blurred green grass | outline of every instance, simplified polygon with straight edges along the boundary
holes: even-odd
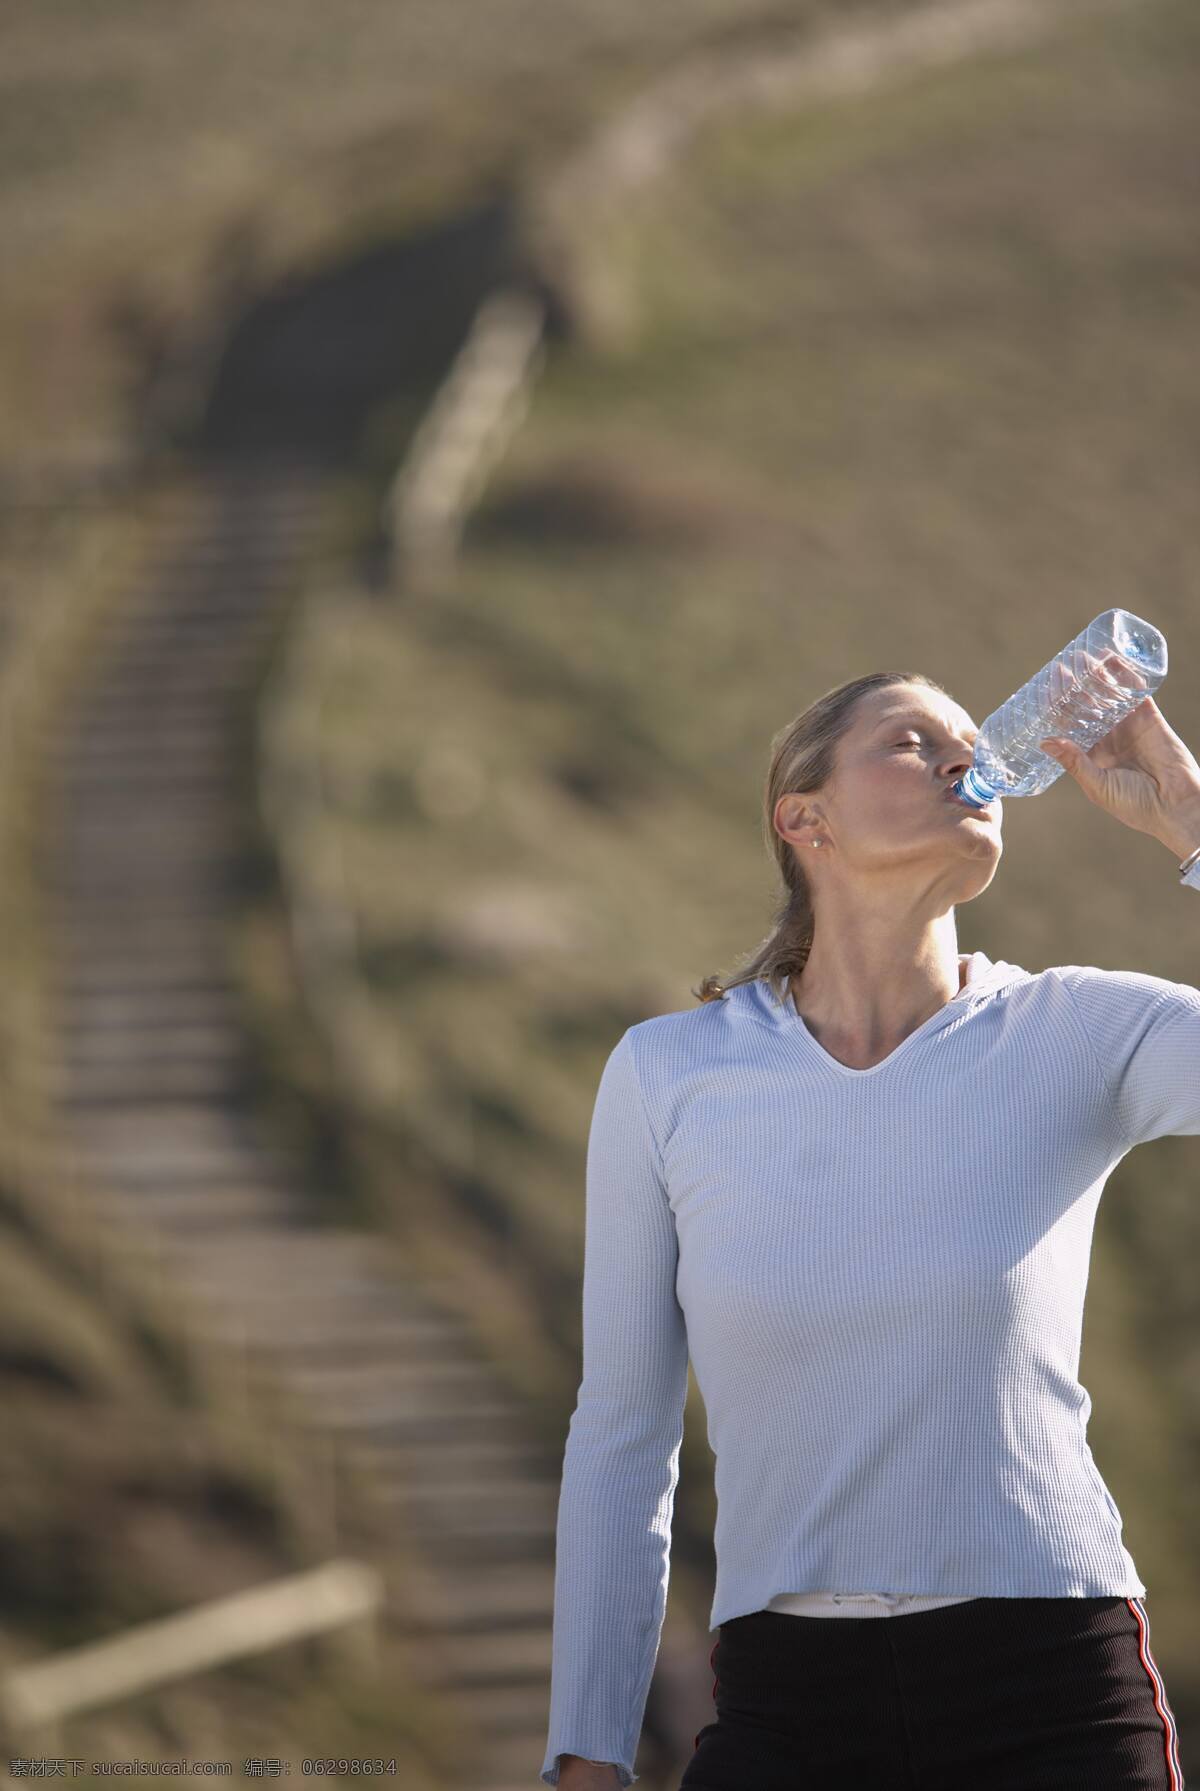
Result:
[[[384,607],[353,589],[314,588],[290,638],[276,772],[325,778],[326,805],[296,811],[314,887],[335,860],[349,883],[371,997],[372,1032],[354,1066],[383,1214],[421,1256],[458,1262],[472,1317],[540,1406],[548,1438],[560,1447],[576,1386],[586,1120],[604,1057],[632,1020],[688,1006],[703,974],[732,967],[767,931],[774,876],[760,845],[759,797],[771,734],[822,691],[869,668],[921,669],[939,679],[980,720],[1094,614],[1118,603],[1153,618],[1172,644],[1164,711],[1187,740],[1200,742],[1200,560],[1192,524],[1199,411],[1198,16],[1177,0],[1072,20],[1053,41],[906,79],[887,92],[714,128],[668,177],[624,209],[609,246],[630,284],[637,331],[611,355],[559,351],[443,595]],[[1092,1441],[1147,1585],[1177,1715],[1200,1695],[1184,1664],[1200,1580],[1191,1480],[1200,1428],[1188,1263],[1200,1238],[1187,1140],[1145,1146],[1113,1176],[1100,1213],[1081,1375],[1095,1393]],[[1084,961],[1196,982],[1195,924],[1169,854],[1107,820],[1065,778],[1044,802],[1007,806],[1005,860],[989,892],[959,915],[959,945],[1026,965]],[[676,1525],[684,1558],[701,1564],[712,1517],[709,1459],[693,1385]],[[706,1611],[705,1577],[678,1574],[672,1588]]]

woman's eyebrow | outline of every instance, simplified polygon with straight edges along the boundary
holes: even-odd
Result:
[[[881,718],[877,724],[877,728],[887,727],[904,721],[921,723],[925,725],[937,725],[937,718],[931,717],[924,712],[908,710],[901,710]],[[978,729],[974,729],[974,734],[978,735]]]

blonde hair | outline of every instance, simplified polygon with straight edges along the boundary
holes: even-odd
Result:
[[[783,979],[800,975],[810,952],[814,931],[812,892],[798,853],[775,829],[773,819],[776,805],[783,794],[811,792],[824,786],[833,773],[837,746],[854,722],[860,699],[870,691],[894,685],[914,684],[948,695],[941,684],[921,673],[890,671],[867,674],[828,691],[775,735],[764,790],[763,828],[765,845],[778,867],[784,890],[769,934],[730,976],[708,975],[692,993],[703,1003],[723,998],[728,989],[760,978],[766,980],[777,1000],[783,1001]]]

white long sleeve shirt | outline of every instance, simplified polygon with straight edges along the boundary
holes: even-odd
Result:
[[[854,1070],[823,1050],[788,997],[780,1004],[764,980],[736,986],[722,999],[632,1025],[614,1046],[599,1081],[587,1151],[582,1378],[566,1441],[557,1519],[551,1709],[542,1783],[557,1785],[562,1753],[613,1762],[628,1787],[664,1619],[689,1353],[705,1408],[717,1490],[716,1579],[709,1628],[798,1595],[867,1592],[928,1599],[1142,1595],[1146,1589],[1122,1540],[1122,1520],[1085,1440],[1092,1400],[1077,1378],[1093,1223],[1110,1172],[1136,1144],[1168,1134],[1200,1134],[1200,989],[1147,974],[1070,965],[1033,972],[973,952],[964,987],[877,1065]]]

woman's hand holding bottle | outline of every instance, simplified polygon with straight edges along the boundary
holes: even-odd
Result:
[[[1158,839],[1182,860],[1200,843],[1200,763],[1167,722],[1153,697],[1148,696],[1086,752],[1070,741],[1049,736],[1038,744],[1074,778],[1088,799],[1126,825]]]

